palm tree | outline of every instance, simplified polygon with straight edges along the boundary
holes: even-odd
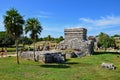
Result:
[[[42,27],[38,19],[34,18],[28,18],[25,25],[25,33],[28,34],[26,33],[30,32],[30,36],[33,41],[34,45],[34,59],[36,62],[35,55],[35,42],[38,37],[39,34],[40,36],[42,29]]]
[[[4,26],[6,30],[7,34],[15,40],[16,48],[17,59],[17,63],[19,64],[19,60],[18,51],[18,41],[21,36],[23,32],[23,26],[25,21],[23,20],[23,16],[20,15],[16,9],[13,8],[11,9],[7,11],[6,10],[6,15],[4,15]]]

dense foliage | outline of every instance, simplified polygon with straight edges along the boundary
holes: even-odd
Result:
[[[120,35],[116,34],[112,37],[120,37]]]
[[[19,43],[25,45],[29,45],[33,43],[31,38],[28,38],[26,35],[25,37],[21,37]]]
[[[114,47],[115,49],[115,41],[113,37],[111,37],[107,34],[101,32],[98,37],[99,37],[98,42],[98,47],[101,47],[107,49],[105,48]]]
[[[61,36],[57,38],[55,38],[50,35],[46,36],[48,37],[39,38],[38,41],[53,41],[57,43],[59,43],[59,42],[64,40],[63,36]]]
[[[0,47],[10,46],[14,44],[15,43],[14,39],[7,35],[5,31],[4,32],[0,32]]]

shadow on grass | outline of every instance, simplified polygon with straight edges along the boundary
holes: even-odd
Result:
[[[70,59],[66,59],[66,62],[70,61]]]
[[[70,68],[71,65],[80,64],[77,62],[67,62],[71,60],[69,59],[67,59],[65,63],[61,63],[55,64],[53,63],[40,65],[40,67],[51,68]]]
[[[45,65],[40,65],[40,67],[49,68],[70,68],[70,66],[63,64],[43,64]]]
[[[106,54],[117,54],[118,55],[119,54],[120,56],[120,53],[118,52],[94,52],[93,55],[97,55]]]
[[[77,62],[65,62],[67,63],[63,63],[66,64],[71,65],[80,64]]]

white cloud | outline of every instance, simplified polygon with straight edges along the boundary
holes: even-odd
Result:
[[[40,11],[38,15],[37,16],[37,17],[42,18],[49,18],[53,17],[52,14],[52,13],[44,11]]]
[[[110,35],[119,34],[120,36],[120,30],[118,29],[116,30],[106,31],[106,33]]]
[[[79,18],[79,20],[84,22],[87,23],[93,24],[95,26],[107,26],[116,25],[120,25],[120,16],[107,16],[105,17],[101,17],[101,18],[96,20],[88,18]]]
[[[42,18],[51,18],[51,16],[45,15],[37,15],[37,17]]]
[[[49,12],[41,11],[37,12],[36,14],[36,12],[29,15],[27,17],[25,16],[27,18],[31,17],[44,18],[53,18],[53,14]]]
[[[64,30],[64,28],[62,27],[52,27],[48,26],[50,27],[44,26],[44,30],[46,31],[59,32],[63,32]]]
[[[48,15],[52,15],[52,13],[44,11],[40,11],[40,14]]]
[[[90,23],[94,23],[94,20],[87,18],[79,18],[79,20],[85,22]]]

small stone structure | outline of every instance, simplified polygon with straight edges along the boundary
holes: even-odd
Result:
[[[79,51],[78,55],[79,53],[80,56],[83,55],[81,56],[89,54],[90,55],[94,52],[93,48],[94,44],[94,41],[90,40],[87,40],[86,33],[87,35],[87,29],[83,28],[74,28],[70,29],[65,29],[64,32],[65,37],[64,41],[60,42],[59,47],[59,49],[73,49]]]
[[[35,60],[40,62],[49,63],[64,63],[66,60],[66,55],[61,52],[53,51],[35,51]],[[27,51],[20,53],[20,56],[25,59],[32,60],[34,60],[34,56],[33,51]]]

